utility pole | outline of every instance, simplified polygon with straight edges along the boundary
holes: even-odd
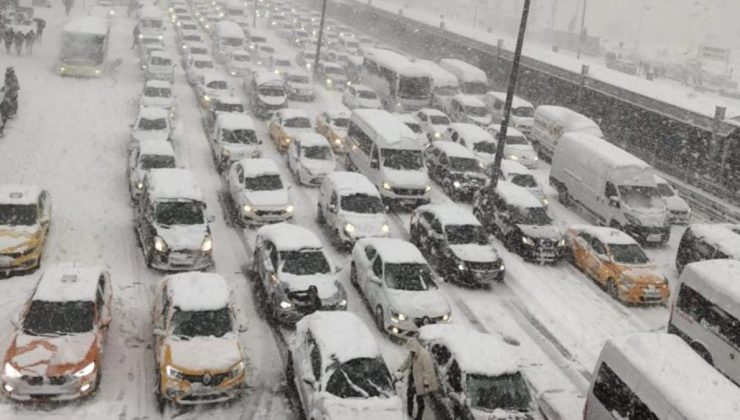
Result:
[[[317,75],[317,69],[319,64],[320,58],[320,54],[323,38],[323,34],[325,22],[325,17],[327,4],[327,0],[323,0],[322,7],[320,22],[320,26],[318,36],[318,40],[315,59],[314,62],[313,71],[314,79]]]
[[[585,30],[585,22],[587,7],[588,0],[583,0],[581,20],[577,50],[577,59],[580,59],[582,46],[584,39],[586,35]]]
[[[253,29],[257,28],[256,27],[257,15],[257,6],[258,0],[252,0],[253,2]]]
[[[497,140],[497,147],[494,162],[492,166],[492,170],[490,186],[491,189],[495,188],[497,184],[504,152],[505,143],[515,89],[518,76],[519,67],[530,5],[531,0],[524,0],[522,15],[513,59],[510,72],[506,98],[504,106],[504,113],[500,128],[500,131]]]

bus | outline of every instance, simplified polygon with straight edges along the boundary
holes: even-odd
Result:
[[[109,35],[109,25],[107,20],[90,16],[71,19],[63,28],[61,36],[61,45],[59,57],[57,63],[57,70],[61,76],[91,77],[100,77],[105,73],[107,51]]]
[[[362,82],[375,90],[378,94],[386,109],[391,112],[409,112],[418,110],[429,105],[431,96],[432,86],[431,78],[428,73],[406,57],[401,54],[391,50],[375,48],[366,50],[361,73]]]

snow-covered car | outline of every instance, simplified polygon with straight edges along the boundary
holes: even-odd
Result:
[[[200,42],[187,42],[181,46],[180,54],[181,52],[180,60],[183,68],[186,72],[186,78],[187,76],[187,69],[189,65],[189,61],[192,56],[208,56],[209,50],[207,44]]]
[[[151,107],[162,108],[168,110],[171,119],[175,117],[177,109],[176,104],[176,97],[173,93],[172,86],[170,82],[159,80],[150,80],[145,82],[143,89],[139,97],[138,103],[141,108],[146,107]]]
[[[197,41],[203,41],[198,25],[194,22],[181,22],[176,25],[176,40],[181,46],[184,42]]]
[[[574,265],[595,280],[613,298],[628,304],[653,304],[666,302],[670,294],[668,282],[665,276],[657,270],[657,265],[647,255],[637,241],[622,231],[613,228],[582,225],[573,225],[566,230],[566,237],[570,250],[570,257]]]
[[[146,140],[135,143],[129,157],[129,162],[127,170],[128,174],[128,181],[129,192],[132,200],[137,201],[140,199],[143,192],[145,175],[152,169],[169,168],[176,168],[176,163],[175,154],[171,144],[163,140]]]
[[[203,114],[204,126],[206,132],[210,132],[212,129],[216,119],[219,114],[227,113],[232,114],[242,114],[246,115],[246,108],[241,99],[237,96],[219,96],[215,97],[211,97]]]
[[[141,43],[138,46],[138,57],[140,65],[143,69],[144,62],[145,64],[148,56],[152,53],[156,51],[164,51],[164,46],[160,40],[155,38],[149,42],[145,44]],[[149,41],[149,37],[145,37],[142,41]]]
[[[341,90],[350,84],[350,83],[343,67],[340,63],[328,61],[320,61],[316,70],[317,77],[324,87],[331,90],[332,89]]]
[[[484,129],[474,124],[466,123],[451,123],[443,135],[441,139],[451,141],[459,144],[469,149],[479,160],[487,168],[492,164],[495,159],[497,144],[492,135]]]
[[[466,148],[458,144],[447,141],[434,141],[424,150],[424,159],[429,177],[440,185],[452,200],[470,200],[476,192],[488,182],[488,178],[484,172],[483,164]]]
[[[529,169],[533,169],[537,167],[539,159],[535,150],[532,145],[520,131],[510,127],[507,130],[506,142],[504,146],[504,154],[502,158],[516,161],[523,165]],[[500,125],[493,124],[486,129],[496,141],[498,141],[500,130]]]
[[[355,314],[348,312],[327,312],[321,311],[306,316],[296,324],[296,332],[288,344],[289,352],[286,370],[286,379],[297,391],[305,418],[330,420],[367,419],[402,420],[406,418],[400,397],[396,393],[393,378],[377,344],[368,328]]]
[[[567,245],[563,234],[559,228],[554,225],[544,206],[530,192],[523,188],[505,181],[499,181],[494,190],[476,194],[473,205],[473,212],[487,230],[500,240],[508,250],[516,253],[526,260],[544,263],[557,263],[567,254]]]
[[[313,132],[312,124],[307,112],[302,109],[289,108],[277,111],[271,120],[269,126],[270,137],[274,140],[279,151],[285,152],[292,141],[298,133],[309,133]]]
[[[447,129],[451,122],[450,118],[443,112],[439,110],[431,108],[423,108],[415,113],[414,115],[418,121],[422,129],[426,134],[427,138],[431,141],[440,139]]]
[[[197,186],[194,175],[186,169],[151,169],[145,178],[143,194],[135,211],[134,228],[143,253],[147,267],[170,271],[184,271],[205,269],[213,265],[212,251],[213,245],[209,224],[214,218],[207,214],[206,206],[201,189]]]
[[[115,8],[112,2],[106,1],[99,1],[87,10],[88,17],[89,16],[100,18],[108,19],[115,18],[116,14]]]
[[[512,160],[504,159],[501,163],[500,179],[521,187],[527,190],[541,202],[543,206],[547,207],[549,204],[549,200],[545,194],[542,186],[533,175],[531,171],[518,162]]]
[[[164,18],[163,14],[159,8],[152,4],[142,6],[138,11],[138,21],[137,25],[141,34],[162,36],[165,29],[164,24]]]
[[[185,69],[186,77],[187,81],[192,85],[202,84],[204,81],[204,76],[206,73],[213,72],[215,67],[214,63],[210,56],[199,54],[189,55],[187,65]]]
[[[175,65],[170,55],[162,51],[152,51],[147,57],[147,59],[143,66],[146,81],[147,80],[161,80],[174,81],[174,71]]]
[[[394,115],[397,119],[408,127],[414,134],[418,140],[420,144],[425,145],[429,144],[429,139],[420,124],[416,117],[412,114],[395,113]]]
[[[318,203],[317,218],[319,224],[325,227],[336,246],[349,248],[359,239],[366,237],[390,237],[390,226],[380,194],[372,183],[363,174],[339,171],[328,174],[324,179],[320,187]]]
[[[377,327],[381,332],[404,338],[416,335],[418,328],[424,325],[449,322],[451,317],[450,305],[439,290],[435,280],[435,275],[421,253],[412,243],[397,238],[364,238],[357,241],[352,252],[350,281],[358,290],[366,301],[375,321]]]
[[[669,218],[672,224],[688,224],[691,216],[691,209],[687,202],[682,198],[679,195],[675,188],[667,181],[664,178],[654,175],[655,181],[657,185],[658,191],[664,202],[669,212]]]
[[[51,198],[48,192],[34,185],[6,184],[0,186],[0,275],[8,276],[12,273],[34,270],[40,266],[40,260],[44,249],[49,227],[51,222]]]
[[[2,392],[12,400],[21,401],[68,401],[91,395],[97,390],[101,380],[103,345],[111,319],[111,287],[109,274],[101,268],[68,263],[51,266],[42,274],[32,295],[23,307],[20,314],[13,322],[16,328],[4,357],[2,376]]]
[[[225,279],[217,273],[187,272],[165,276],[160,282],[152,311],[156,386],[155,393],[161,408],[168,401],[183,405],[220,402],[238,398],[245,388],[246,360],[238,335],[240,330],[231,299],[231,292]]]
[[[196,85],[194,90],[199,102],[202,107],[207,108],[212,100],[218,98],[223,97],[232,96],[232,91],[225,76],[216,71],[210,71],[202,73],[202,82]]]
[[[214,125],[209,137],[214,161],[219,172],[223,172],[230,167],[231,163],[246,158],[259,158],[261,155],[261,141],[257,136],[252,118],[245,114],[231,113],[219,113],[216,117]]]
[[[488,127],[492,122],[492,114],[483,102],[474,95],[462,94],[457,94],[450,99],[449,108],[446,110],[451,119],[457,122],[465,122],[475,124],[482,127]]]
[[[410,239],[445,279],[470,286],[490,287],[492,283],[503,281],[506,266],[489,240],[486,231],[470,210],[456,204],[433,204],[418,207],[412,213],[410,224]]]
[[[289,96],[291,100],[313,101],[315,98],[315,91],[313,85],[313,79],[311,74],[300,68],[294,68],[285,71],[282,73]]]
[[[226,57],[225,67],[231,76],[246,77],[252,69],[252,58],[250,54],[243,50],[235,50],[229,52]]]
[[[349,110],[342,108],[337,108],[331,110],[325,111],[319,114],[316,119],[315,130],[328,139],[335,153],[344,153],[344,144],[349,124],[349,118],[351,114]]]
[[[301,50],[297,53],[295,61],[298,66],[304,67],[307,71],[311,71],[313,67],[315,60],[316,55],[315,54],[315,48],[311,48],[309,49],[305,49]]]
[[[456,325],[431,325],[422,327],[419,331],[419,340],[423,347],[433,355],[434,371],[440,384],[440,390],[433,396],[440,404],[449,418],[460,419],[517,419],[544,420],[535,399],[537,394],[530,384],[522,369],[517,364],[518,348],[499,337]]]
[[[283,80],[273,73],[264,70],[253,74],[249,82],[245,81],[245,89],[249,98],[250,108],[255,116],[262,119],[271,117],[277,111],[288,107],[288,97]]]
[[[272,159],[258,158],[248,158],[234,162],[230,167],[227,178],[228,191],[236,213],[235,217],[241,225],[281,222],[291,220],[295,211],[288,193],[288,188],[282,181],[278,167]]]
[[[509,126],[518,130],[528,136],[531,131],[534,124],[534,108],[531,103],[515,95],[514,95],[511,109],[510,122]],[[484,95],[482,100],[491,111],[494,124],[500,124],[503,119],[503,114],[506,97],[506,92],[490,91]]]
[[[326,138],[315,132],[298,133],[289,145],[287,151],[287,164],[289,169],[296,180],[301,184],[311,186],[317,186],[321,183],[325,176],[334,170],[336,166],[336,161],[330,145]]]
[[[372,88],[364,85],[349,85],[344,91],[342,95],[342,103],[349,109],[361,108],[382,109],[383,107],[379,97]]]
[[[172,141],[173,129],[171,125],[169,110],[155,107],[144,107],[139,109],[139,113],[132,127],[131,136],[131,147],[137,142],[149,140],[157,140]]]
[[[281,323],[295,323],[305,315],[318,310],[347,310],[347,293],[337,279],[338,268],[332,266],[320,240],[314,233],[303,227],[287,223],[279,223],[274,225],[264,226],[257,230],[254,255],[254,270],[268,298],[266,305],[272,316]]]
[[[291,61],[290,57],[282,55],[275,55],[270,57],[268,64],[270,69],[277,75],[283,75],[284,73],[293,69],[293,65]]]

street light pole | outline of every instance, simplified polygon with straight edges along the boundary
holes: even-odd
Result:
[[[327,4],[327,0],[323,0],[321,13],[319,33],[318,34],[318,40],[315,59],[314,62],[313,73],[315,79],[317,75],[317,69],[319,64],[320,58],[320,54],[323,37],[324,26],[325,22],[325,17]]]
[[[515,89],[518,76],[519,67],[530,5],[531,0],[524,0],[523,8],[516,46],[510,72],[505,104],[504,105],[503,116],[497,141],[497,147],[494,162],[492,166],[492,170],[490,186],[491,189],[495,188],[497,184],[504,152],[505,143]]]
[[[583,0],[582,9],[582,13],[580,27],[578,43],[577,50],[577,59],[580,59],[581,52],[582,46],[585,36],[585,22],[587,6],[588,0]]]
[[[257,13],[257,4],[258,0],[253,0],[253,29],[257,28],[256,27]]]

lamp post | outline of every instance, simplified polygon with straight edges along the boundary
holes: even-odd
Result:
[[[327,0],[323,0],[321,13],[319,33],[318,34],[318,39],[315,58],[314,62],[313,71],[314,79],[317,75],[317,69],[319,64],[320,58],[320,53],[322,44],[324,27],[325,21],[325,17],[327,4]]]
[[[583,0],[581,18],[580,28],[579,35],[577,50],[577,59],[580,59],[582,46],[585,36],[585,22],[587,7],[588,0]]]

